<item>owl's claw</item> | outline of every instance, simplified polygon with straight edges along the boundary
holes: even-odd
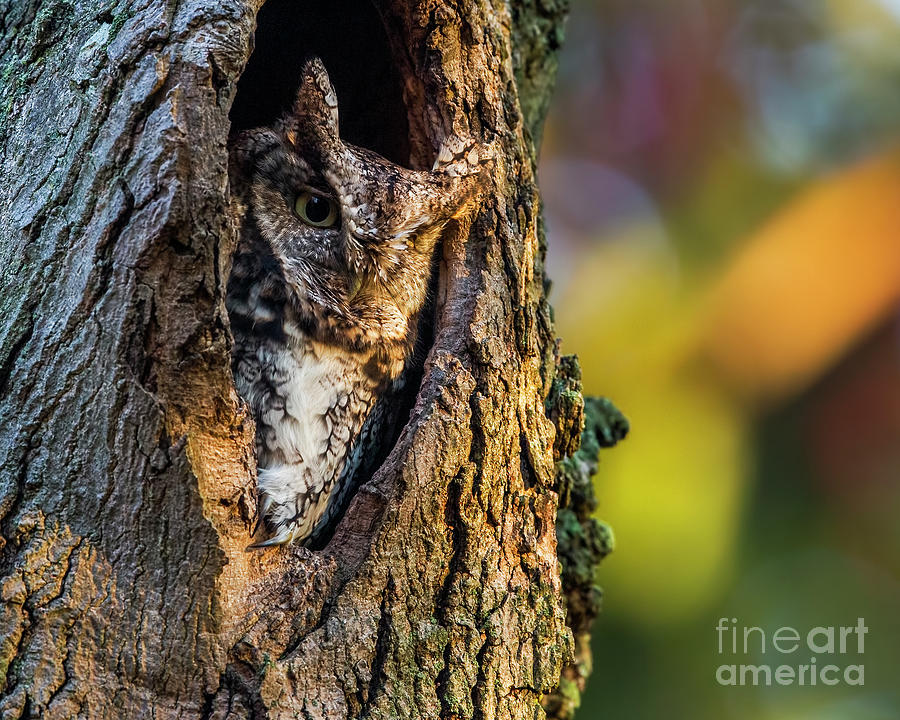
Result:
[[[247,546],[246,550],[265,549],[265,548],[274,547],[285,543],[276,536]]]
[[[298,535],[297,530],[297,526],[289,523],[284,523],[279,527],[277,532],[270,538],[257,542],[253,543],[247,547],[247,550],[268,548],[289,543]]]

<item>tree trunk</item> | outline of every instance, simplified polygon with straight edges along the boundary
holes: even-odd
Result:
[[[257,54],[328,37],[322,51],[344,107],[367,90],[402,105],[379,107],[351,133],[382,124],[382,151],[419,168],[430,164],[441,138],[452,133],[481,138],[498,150],[494,189],[471,225],[456,225],[443,239],[435,298],[433,340],[410,418],[383,466],[358,493],[326,548],[246,551],[256,518],[252,423],[234,391],[229,360],[230,338],[223,298],[236,233],[229,209],[226,143],[236,91],[235,124],[251,122],[254,107],[277,103],[299,78],[276,60],[237,84],[250,56],[259,1],[50,0],[0,3],[2,178],[0,300],[0,712],[2,718],[538,718],[572,651],[557,556],[555,462],[576,448],[582,420],[577,382],[550,396],[558,361],[544,282],[534,148],[549,96],[566,0],[435,3],[383,0],[374,9],[358,1],[295,4],[273,0],[271,31],[256,34]]]

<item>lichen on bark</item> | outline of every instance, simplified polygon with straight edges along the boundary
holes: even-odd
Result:
[[[543,699],[547,717],[556,720],[572,720],[592,669],[590,637],[591,627],[601,608],[602,591],[596,583],[598,565],[614,548],[612,529],[595,517],[597,505],[593,484],[601,448],[612,448],[628,434],[629,424],[620,411],[607,398],[583,397],[580,370],[576,356],[558,357],[556,373],[546,400],[547,413],[557,429],[554,456],[556,460],[556,488],[560,499],[556,520],[557,546],[566,610],[566,622],[573,634],[573,653],[562,672],[558,687]]]

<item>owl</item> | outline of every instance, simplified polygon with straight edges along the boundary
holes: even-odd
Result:
[[[477,145],[453,138],[442,146],[432,172],[405,169],[368,150],[343,142],[339,135],[337,97],[321,60],[307,61],[293,108],[269,127],[245,131],[231,141],[229,174],[240,230],[225,299],[234,339],[232,361],[236,388],[255,420],[260,511],[269,535],[255,546],[316,541],[336,522],[375,447],[382,440],[397,388],[401,385],[416,339],[418,319],[427,295],[435,246],[447,222],[472,210],[486,176]]]

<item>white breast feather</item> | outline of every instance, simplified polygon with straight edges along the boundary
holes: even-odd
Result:
[[[259,488],[263,502],[263,512],[279,530],[270,542],[284,542],[309,535],[326,508],[330,493],[342,470],[350,450],[350,429],[347,425],[349,418],[361,417],[374,400],[375,388],[362,370],[360,359],[338,349],[304,339],[284,345],[261,344],[257,352],[264,382],[254,383],[245,396],[262,409],[257,420],[268,428],[260,451]]]

